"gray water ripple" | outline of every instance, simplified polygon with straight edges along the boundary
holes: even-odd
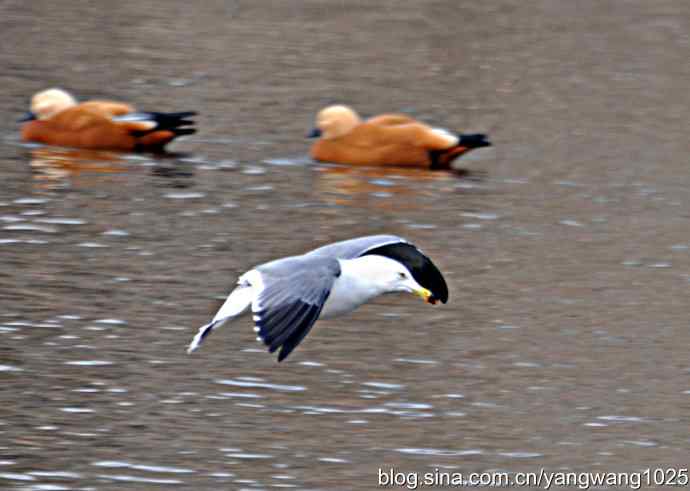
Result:
[[[50,199],[44,198],[38,198],[27,197],[23,198],[19,198],[12,201],[16,204],[25,205],[35,205],[44,204],[50,201]]]
[[[505,457],[513,459],[524,459],[542,457],[543,454],[535,452],[523,452],[517,451],[515,452],[506,452],[498,453],[499,456]]]
[[[297,385],[274,384],[266,382],[242,379],[218,379],[214,381],[217,384],[251,388],[262,388],[284,392],[301,392],[306,390],[306,387]]]
[[[406,387],[402,384],[373,381],[369,382],[364,382],[360,385],[379,389],[394,390],[400,390]]]
[[[111,475],[99,474],[97,477],[105,480],[119,482],[139,483],[150,484],[158,484],[173,485],[184,484],[184,482],[180,480],[176,479],[160,478],[152,478],[135,476],[123,475]]]
[[[416,448],[398,448],[394,451],[405,454],[428,456],[466,456],[481,455],[485,453],[483,450],[479,449],[452,450],[448,449],[426,448]]]
[[[44,226],[27,223],[20,223],[22,224],[8,225],[4,227],[3,226],[3,230],[10,231],[17,231],[38,232],[52,234],[59,232],[55,227]]]
[[[39,218],[32,220],[36,223],[40,223],[62,225],[83,225],[88,223],[87,221],[77,218],[56,217],[52,218]]]
[[[82,474],[74,472],[60,471],[34,471],[29,473],[31,475],[37,477],[43,477],[55,479],[66,479],[64,480],[73,479],[80,479],[82,476]]]
[[[76,360],[64,362],[65,365],[78,366],[89,367],[93,367],[108,366],[113,365],[113,362],[105,360]]]
[[[34,481],[37,479],[29,474],[13,473],[0,473],[0,479],[10,480],[15,481]]]
[[[172,193],[163,194],[165,198],[176,200],[189,200],[205,198],[206,194],[202,192],[170,192]]]
[[[144,464],[138,464],[126,461],[111,461],[107,460],[105,461],[98,461],[90,463],[92,466],[106,468],[125,468],[144,472],[176,474],[191,474],[196,473],[196,471],[188,468],[183,468],[171,466],[154,465]]]

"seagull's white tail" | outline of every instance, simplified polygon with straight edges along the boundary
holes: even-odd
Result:
[[[201,327],[195,336],[187,349],[187,353],[190,354],[197,349],[208,335],[215,329],[244,313],[250,306],[254,296],[253,288],[249,285],[245,284],[238,287],[230,294],[225,302],[213,318],[212,322]]]

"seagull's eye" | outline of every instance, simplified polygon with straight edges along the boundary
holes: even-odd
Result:
[[[405,279],[407,278],[407,274],[403,272],[399,272],[398,274],[398,278],[401,279]]]

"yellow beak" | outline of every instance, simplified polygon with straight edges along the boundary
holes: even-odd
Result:
[[[427,289],[422,287],[422,288],[415,290],[415,294],[422,298],[424,301],[429,302],[429,300],[432,296],[432,292]]]

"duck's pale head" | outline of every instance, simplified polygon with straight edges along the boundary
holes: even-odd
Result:
[[[76,99],[70,93],[58,88],[51,88],[37,93],[33,97],[31,103],[31,112],[36,119],[47,119],[55,115],[64,110],[77,105]]]
[[[312,137],[320,137],[324,139],[333,139],[345,135],[361,123],[361,119],[353,109],[344,105],[332,105],[323,109],[317,114],[316,121],[316,127],[309,136]]]

